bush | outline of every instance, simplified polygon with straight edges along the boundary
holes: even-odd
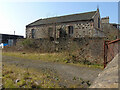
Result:
[[[37,48],[37,46],[34,40],[32,39],[26,39],[22,41],[22,44],[24,48]]]

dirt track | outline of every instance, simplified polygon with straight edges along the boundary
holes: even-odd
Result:
[[[84,80],[88,80],[92,83],[97,76],[102,70],[101,69],[97,69],[85,67],[74,66],[74,65],[63,64],[52,62],[46,62],[39,60],[30,60],[24,59],[13,57],[3,56],[3,60],[2,58],[3,64],[5,63],[9,64],[13,64],[19,67],[20,66],[27,68],[33,68],[39,71],[40,70],[46,70],[44,69],[50,70],[54,73],[56,73],[61,79],[66,81],[68,82],[64,82],[62,81],[61,85],[62,84],[63,84],[67,86],[68,87],[70,86],[68,85],[75,84],[79,84],[80,82],[79,83],[79,78],[82,78]],[[77,80],[73,80],[74,77]]]

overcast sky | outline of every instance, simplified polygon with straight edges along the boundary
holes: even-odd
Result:
[[[14,34],[14,30],[15,31],[17,35],[24,35],[25,37],[25,26],[30,23],[38,19],[42,18],[58,16],[72,14],[80,13],[85,12],[93,11],[97,10],[97,6],[99,6],[100,12],[101,17],[109,16],[110,18],[110,22],[113,23],[118,23],[118,3],[116,2],[84,2],[48,2],[50,3],[46,2],[3,2],[1,3],[0,4],[0,33],[7,34]]]

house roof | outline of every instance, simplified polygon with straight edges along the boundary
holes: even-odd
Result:
[[[93,12],[88,12],[76,14],[66,15],[64,16],[54,17],[42,19],[40,19],[34,22],[27,25],[28,26],[34,26],[47,24],[56,23],[66,22],[75,21],[85,20],[89,20],[93,19],[94,14],[95,16],[96,11],[91,11]]]
[[[19,37],[24,38],[24,36],[18,35],[4,34],[0,33],[0,36],[2,36],[3,39],[3,36],[6,36],[10,38],[11,37]],[[2,37],[0,37],[0,38],[1,38]]]

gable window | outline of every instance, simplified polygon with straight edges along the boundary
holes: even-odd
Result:
[[[73,34],[73,26],[68,26],[68,34],[71,35]]]
[[[32,38],[35,38],[35,31],[36,30],[32,29]]]
[[[100,18],[98,18],[98,28],[100,28]]]

